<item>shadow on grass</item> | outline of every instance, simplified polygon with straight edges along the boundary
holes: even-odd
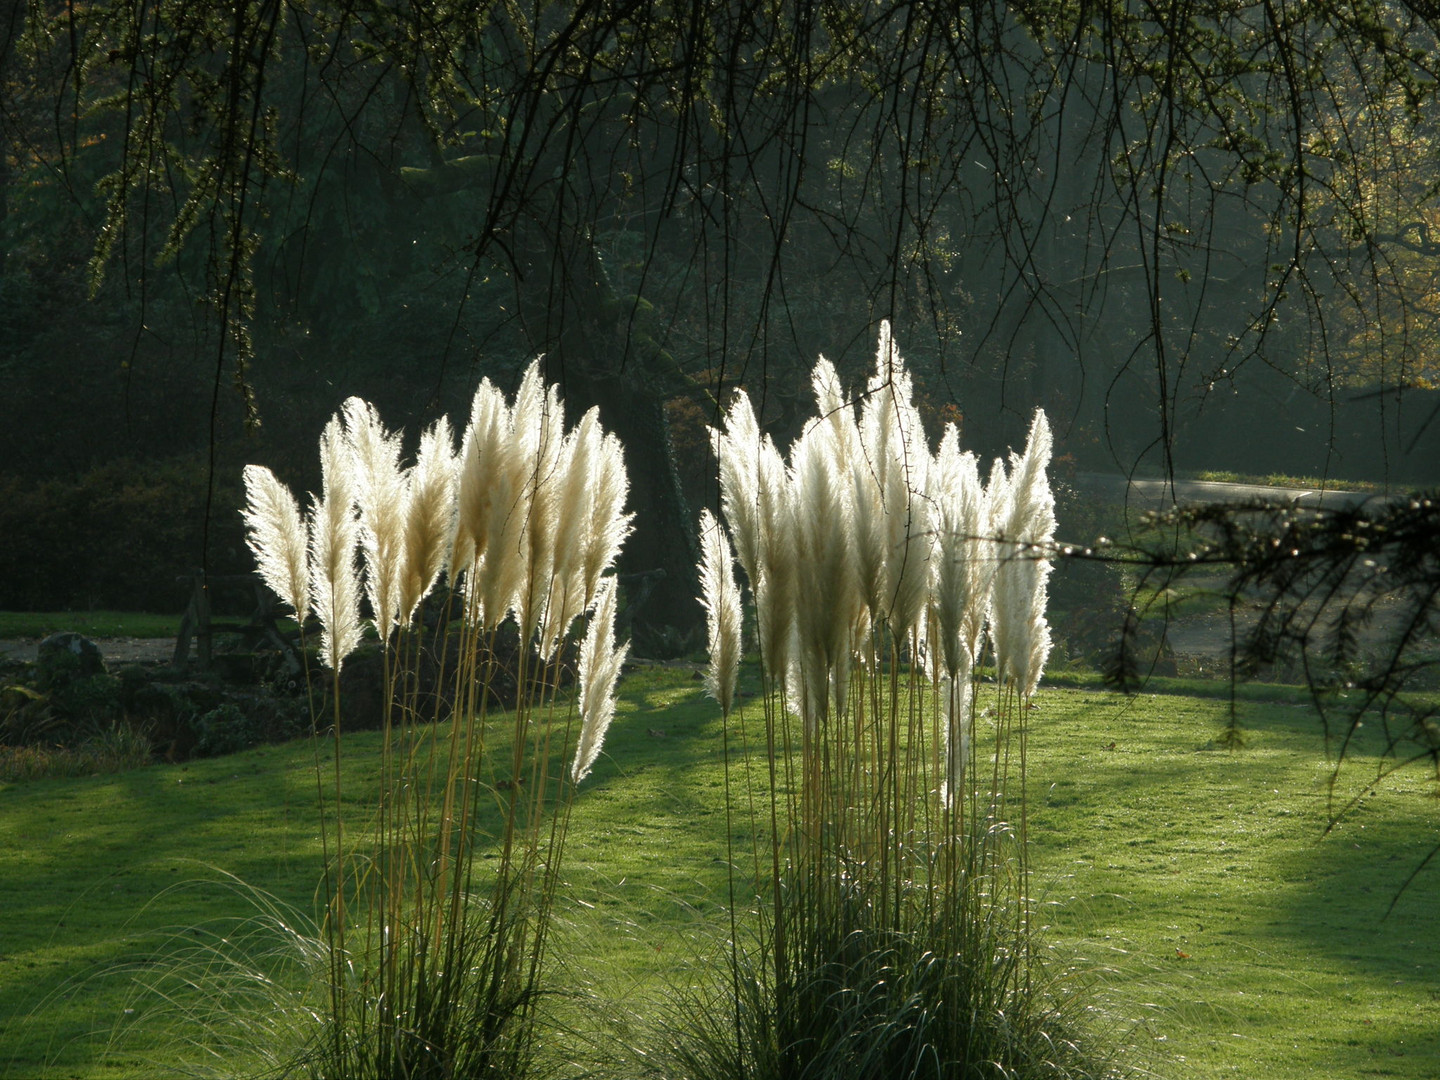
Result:
[[[181,765],[159,765],[105,777],[37,781],[0,788],[0,1015],[0,1077],[70,1076],[92,1070],[133,995],[132,973],[117,969],[153,954],[169,932],[218,919],[242,920],[255,914],[253,906],[229,887],[172,888],[217,868],[309,915],[315,912],[322,871],[314,757],[309,739]],[[675,952],[677,962],[694,959],[676,948],[677,935],[709,936],[708,920],[727,894],[723,844],[723,782],[717,770],[694,766],[719,757],[719,711],[697,699],[689,673],[641,671],[622,686],[618,713],[603,757],[578,793],[566,857],[562,919],[587,920],[605,931],[595,964],[621,973],[654,970],[660,953]],[[352,835],[363,835],[379,771],[380,735],[366,731],[346,738],[345,810]],[[505,758],[508,718],[494,717],[491,762]],[[556,776],[570,764],[555,754],[549,766]],[[500,778],[486,774],[481,781],[493,796]],[[319,745],[327,774],[333,743]],[[487,825],[500,819],[497,797]]]
[[[1099,693],[1071,690],[1043,699],[1031,744],[1032,777],[1041,777],[1030,821],[1051,922],[1086,955],[1111,956],[1152,1002],[1163,1002],[1164,1024],[1179,1026],[1193,1058],[1199,1042],[1219,1061],[1243,1061],[1252,1076],[1267,1069],[1262,1053],[1290,1053],[1295,1060],[1314,1063],[1313,1075],[1434,1075],[1440,1036],[1427,1018],[1440,996],[1440,971],[1433,943],[1440,938],[1440,869],[1433,862],[1386,913],[1396,892],[1439,840],[1430,780],[1414,771],[1371,787],[1380,740],[1367,733],[1353,748],[1331,801],[1331,773],[1318,723],[1308,709],[1277,703],[1245,702],[1241,719],[1248,743],[1237,750],[1214,749],[1212,737],[1225,719],[1224,703],[1165,697],[1126,702]],[[1327,833],[1332,808],[1371,790],[1357,807]]]

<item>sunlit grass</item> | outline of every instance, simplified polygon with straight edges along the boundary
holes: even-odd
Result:
[[[127,612],[99,610],[70,612],[14,612],[0,611],[0,638],[38,638],[59,632],[74,631],[90,637],[174,638],[178,632],[180,615]]]
[[[1258,474],[1245,474],[1227,470],[1201,470],[1193,473],[1176,474],[1181,477],[1202,481],[1332,491],[1378,492],[1384,490],[1384,485],[1367,481],[1309,476],[1296,476],[1280,473]]]
[[[1040,692],[1031,743],[1032,837],[1043,949],[1090,980],[1108,1029],[1135,1042],[1137,1061],[1168,1077],[1433,1076],[1440,1040],[1432,1021],[1440,974],[1430,960],[1440,933],[1437,873],[1422,874],[1385,918],[1395,891],[1440,837],[1431,782],[1418,772],[1388,781],[1328,837],[1329,773],[1313,716],[1291,689],[1250,687],[1238,705],[1247,746],[1235,752],[1210,749],[1226,718],[1226,701],[1186,697],[1178,680],[1168,693],[1127,700],[1090,685]],[[320,866],[311,750],[302,741],[179,766],[153,766],[118,775],[0,785],[0,1077],[153,1076],[155,1058],[172,1061],[179,1033],[172,1027],[126,1029],[136,1005],[128,977],[104,974],[122,959],[156,951],[159,929],[253,914],[246,901],[205,866],[218,867],[311,913]],[[704,980],[727,922],[720,719],[691,668],[638,669],[622,683],[618,716],[584,798],[575,803],[560,896],[556,1008],[584,1033],[646,1023],[666,985]],[[377,773],[379,734],[354,733],[345,796],[360,810]],[[1363,744],[1341,775],[1341,796],[1363,789],[1373,762]],[[102,1064],[100,1053],[117,1027],[127,1036]],[[205,878],[214,885],[165,892],[168,885]],[[748,669],[741,690],[755,692]]]

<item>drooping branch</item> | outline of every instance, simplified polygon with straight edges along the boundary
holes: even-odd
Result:
[[[1432,240],[1428,223],[1423,221],[1415,221],[1402,224],[1394,233],[1381,233],[1374,236],[1375,243],[1393,243],[1419,254],[1430,256],[1440,255],[1440,242]]]
[[[1419,762],[1426,763],[1440,781],[1440,704],[1434,692],[1440,677],[1440,575],[1440,492],[1377,498],[1356,505],[1318,510],[1270,502],[1209,504],[1184,507],[1150,518],[1151,535],[1171,537],[1168,542],[1153,542],[1129,557],[1148,595],[1173,595],[1197,576],[1225,572],[1224,584],[1205,590],[1229,597],[1233,679],[1254,678],[1277,664],[1296,665],[1301,672],[1337,760],[1342,763],[1364,724],[1381,734],[1379,774]],[[1116,658],[1115,671],[1134,673],[1134,655]],[[1335,818],[1351,807],[1331,806]],[[1232,733],[1239,723],[1232,710]]]

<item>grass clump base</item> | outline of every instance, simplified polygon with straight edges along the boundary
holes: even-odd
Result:
[[[683,1023],[683,1035],[664,1042],[660,1074],[702,1080],[792,1080],[849,1077],[876,1080],[902,1076],[922,1080],[1061,1078],[1094,1080],[1122,1075],[1088,1046],[1094,1033],[1081,1031],[1075,1019],[1080,1010],[1071,990],[1030,970],[1030,984],[1023,986],[1013,928],[975,927],[948,920],[909,932],[851,929],[847,934],[813,934],[806,942],[806,955],[790,957],[788,985],[775,986],[763,944],[734,949],[726,976],[686,996],[671,1029]]]

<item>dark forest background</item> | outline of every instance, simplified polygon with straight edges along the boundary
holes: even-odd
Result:
[[[1036,405],[1052,416],[1062,481],[1087,471],[1155,476],[1206,468],[1427,486],[1437,479],[1436,313],[1439,309],[1434,12],[1421,4],[1067,3],[888,4],[821,2],[560,3],[520,6],[263,0],[239,5],[111,0],[84,5],[0,4],[0,351],[7,417],[0,429],[0,608],[181,609],[180,572],[248,570],[238,517],[240,467],[260,461],[301,491],[318,487],[315,437],[344,397],[362,395],[411,435],[442,411],[460,423],[482,376],[508,387],[539,353],[576,413],[595,403],[626,444],[640,527],[627,552],[626,572],[667,571],[645,614],[654,627],[693,623],[693,517],[718,499],[705,431],[730,387],[747,386],[782,446],[810,411],[808,371],[823,352],[854,387],[871,365],[878,320],[891,318],[930,421],[960,420],[967,446],[990,456],[1020,442]]]

